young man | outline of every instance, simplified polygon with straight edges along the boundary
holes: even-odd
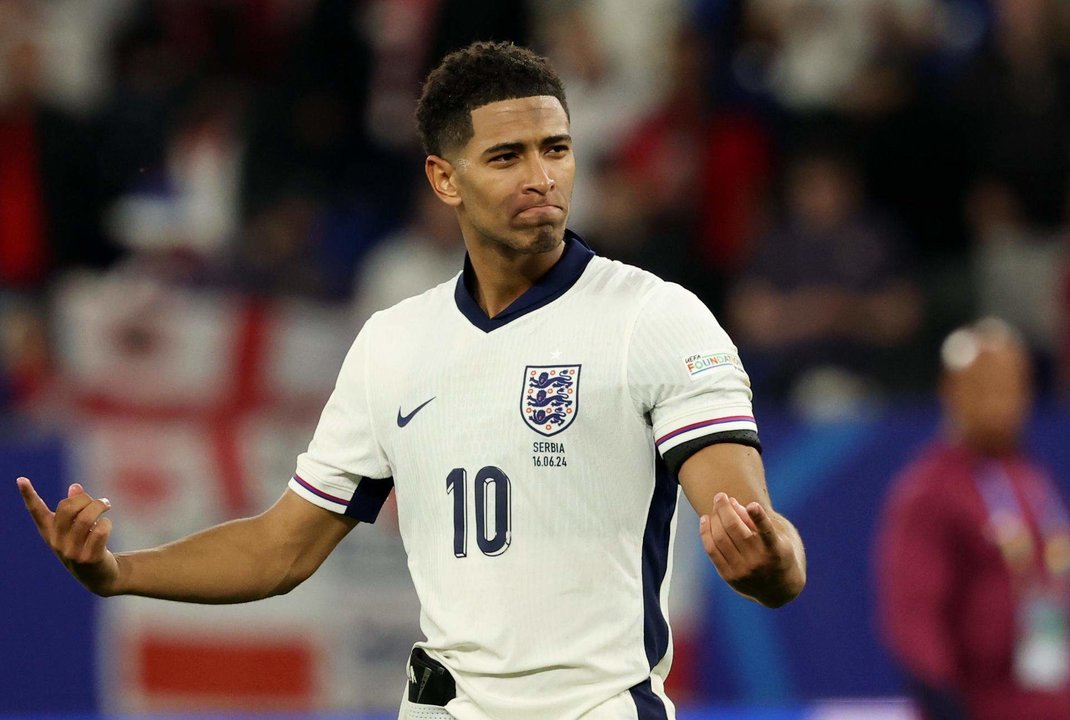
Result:
[[[458,278],[373,316],[359,332],[317,429],[283,497],[262,515],[223,524],[157,549],[115,554],[107,550],[109,503],[75,486],[53,515],[24,478],[19,484],[38,529],[78,580],[100,595],[127,593],[195,602],[242,602],[288,591],[308,577],[358,521],[372,522],[392,487],[427,638],[413,650],[402,717],[539,720],[550,718],[672,718],[675,712],[663,689],[672,654],[665,608],[675,508],[680,485],[702,518],[699,535],[718,572],[739,592],[773,608],[794,599],[805,583],[804,552],[796,530],[771,507],[763,476],[748,380],[728,337],[696,297],[643,271],[598,257],[565,227],[575,171],[563,85],[543,58],[510,44],[478,43],[448,57],[427,79],[416,117],[427,149],[426,173],[432,189],[457,215],[469,256]]]

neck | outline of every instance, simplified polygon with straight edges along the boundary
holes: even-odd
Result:
[[[551,269],[562,256],[565,245],[563,240],[548,251],[536,253],[521,253],[496,243],[485,243],[478,241],[466,242],[474,276],[473,297],[489,318],[495,317],[507,308]]]
[[[980,434],[967,432],[953,423],[948,423],[945,428],[945,436],[950,443],[965,449],[977,455],[989,458],[998,458],[1011,456],[1017,454],[1019,450],[1019,444],[1016,438],[1010,437],[990,437]]]

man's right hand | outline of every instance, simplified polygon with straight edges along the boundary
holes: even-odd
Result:
[[[72,575],[90,591],[103,596],[114,594],[119,568],[115,555],[108,550],[107,543],[112,527],[111,520],[101,516],[112,506],[106,498],[95,499],[88,495],[80,484],[71,484],[67,498],[61,501],[53,513],[36,492],[28,478],[19,477],[17,483],[26,506],[41,536]]]

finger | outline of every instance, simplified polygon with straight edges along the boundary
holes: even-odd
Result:
[[[68,491],[68,497],[73,497],[79,494],[85,494],[84,487],[78,483],[74,483],[69,486]]]
[[[90,533],[102,515],[110,509],[110,503],[105,497],[91,502],[82,509],[75,518],[70,531],[67,537],[65,549],[70,557],[75,558],[79,557]]]
[[[102,558],[106,550],[107,545],[112,529],[112,524],[109,518],[104,517],[98,520],[92,529],[83,548],[82,556],[79,561],[85,563],[90,563],[98,561]]]
[[[712,555],[716,548],[710,526],[710,517],[704,514],[700,519],[699,527],[700,537],[703,547],[707,554]]]
[[[16,482],[25,505],[42,537],[48,540],[53,525],[54,514],[36,492],[30,480],[24,477],[19,477]]]
[[[58,503],[55,513],[54,525],[58,541],[70,532],[75,519],[84,508],[93,502],[93,498],[84,492],[79,485],[76,491],[72,485],[67,497]]]
[[[740,518],[752,533],[759,533],[758,529],[753,520],[750,516],[748,510],[733,497],[730,500],[734,510]]]
[[[747,512],[754,523],[761,538],[764,543],[771,546],[777,542],[779,538],[779,533],[772,519],[761,504],[757,502],[752,502],[746,507]]]
[[[724,493],[718,493],[715,497],[715,513],[728,537],[741,553],[746,542],[753,534],[736,512],[729,497]]]
[[[742,541],[736,542],[725,528],[720,515],[715,512],[710,515],[710,533],[714,545],[729,565],[737,566],[744,562],[745,556],[744,549],[745,545]],[[735,522],[742,525],[739,519],[735,517]]]
[[[711,517],[704,515],[700,520],[700,535],[705,551],[719,572],[723,575],[730,571],[730,564],[716,544],[711,529]]]

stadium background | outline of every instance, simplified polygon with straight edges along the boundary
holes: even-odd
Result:
[[[873,627],[871,562],[873,526],[889,480],[936,428],[935,347],[949,328],[983,314],[998,314],[1021,328],[1034,352],[1040,396],[1030,444],[1070,490],[1068,203],[1070,195],[1070,26],[1062,0],[546,0],[0,0],[0,475],[29,475],[52,503],[76,480],[113,499],[119,549],[154,544],[266,506],[278,495],[311,431],[350,339],[370,312],[452,276],[462,255],[453,220],[424,193],[411,115],[420,77],[446,51],[476,39],[515,39],[549,54],[567,82],[580,168],[571,224],[604,254],[638,264],[696,290],[733,334],[752,373],[772,495],[807,540],[811,584],[796,604],[765,612],[725,591],[682,518],[672,606],[678,653],[671,682],[689,717],[907,718],[900,681]],[[313,579],[286,597],[233,608],[192,607],[127,598],[97,602],[68,579],[35,535],[12,483],[0,508],[0,714],[38,718],[167,712],[388,717],[401,691],[400,668],[416,632],[416,607],[391,518],[356,531]]]

